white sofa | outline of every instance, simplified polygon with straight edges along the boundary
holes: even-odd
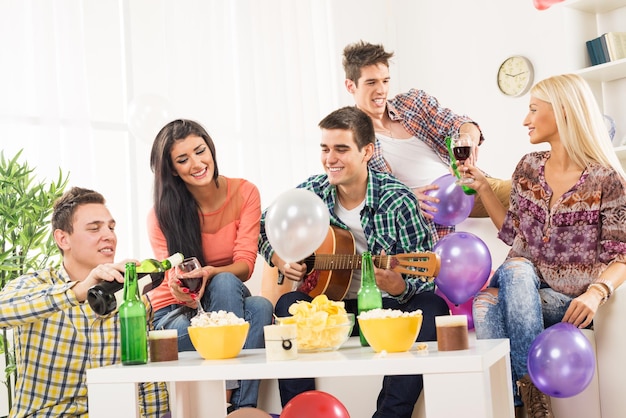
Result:
[[[556,418],[622,418],[626,416],[626,394],[623,389],[623,383],[626,376],[626,335],[624,335],[624,318],[626,318],[626,286],[620,286],[606,304],[599,308],[594,321],[594,331],[583,331],[595,347],[596,357],[596,373],[590,385],[580,394],[570,398],[552,398],[553,410]]]
[[[596,317],[594,333],[597,353],[597,367],[599,379],[600,415],[604,418],[616,418],[626,416],[626,394],[623,387],[623,383],[626,376],[626,337],[624,333],[624,320],[626,316],[626,286],[621,286],[612,297],[599,311]]]

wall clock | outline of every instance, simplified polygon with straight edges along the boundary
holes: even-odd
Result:
[[[504,60],[498,69],[497,78],[497,83],[500,90],[503,94],[512,97],[518,97],[526,93],[532,86],[534,77],[534,73],[532,64],[528,58],[521,56],[511,56]]]

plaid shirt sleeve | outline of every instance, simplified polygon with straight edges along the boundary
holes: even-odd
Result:
[[[0,303],[2,307],[0,311],[0,327],[4,328],[18,326],[42,320],[58,312],[80,304],[72,292],[67,292],[75,283],[64,280],[58,277],[54,271],[42,270],[31,274],[25,275],[8,282],[0,294]]]
[[[477,123],[465,115],[458,115],[451,110],[440,105],[437,99],[422,90],[412,89],[407,92],[396,96],[388,102],[388,110],[391,120],[399,120],[407,131],[431,147],[438,156],[449,165],[450,159],[445,142],[446,137],[459,131],[462,124],[473,123],[480,129]],[[485,140],[481,130],[480,144]]]
[[[403,229],[404,233],[400,235],[403,242],[414,242],[416,241],[421,243],[419,251],[424,251],[431,250],[437,238],[437,233],[432,222],[427,221],[422,215],[417,204],[414,211],[419,215],[412,214],[413,210],[407,211],[400,216],[404,224]],[[399,303],[406,303],[416,294],[428,291],[434,291],[434,282],[418,276],[411,276],[405,275],[406,288],[404,292],[399,295],[391,296],[398,300]],[[411,206],[406,207],[411,209]]]
[[[107,316],[97,316],[87,303],[80,303],[70,289],[76,283],[70,281],[64,270],[60,268],[59,272],[52,270],[43,270],[11,280],[0,293],[0,327],[15,327],[14,334],[17,374],[14,405],[11,416],[87,416],[88,410],[85,373],[87,369],[119,363],[121,354],[117,311]],[[139,386],[139,406],[143,417],[159,418],[169,410],[165,383],[148,383]]]
[[[269,242],[266,231],[265,226],[265,221],[267,212],[266,208],[262,213],[260,221],[260,232],[258,240],[258,247],[259,255],[260,253],[271,267],[275,267],[274,266],[271,261],[271,258],[274,253],[274,251]]]
[[[383,250],[388,254],[395,254],[427,251],[431,250],[437,239],[437,233],[433,223],[425,218],[420,210],[418,201],[412,191],[394,177],[388,174],[380,173],[370,170],[369,182],[364,213],[364,231],[368,241],[368,246],[374,254],[380,254]],[[403,275],[406,282],[406,288],[402,294],[394,296],[400,303],[405,303],[417,293],[434,290],[433,281],[429,282],[418,276]]]

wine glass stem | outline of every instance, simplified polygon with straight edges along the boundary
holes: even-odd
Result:
[[[473,179],[469,178],[466,177],[466,172],[460,168],[464,165],[465,160],[459,160],[457,161],[458,165],[459,178],[455,183],[458,185],[470,184],[473,183]]]
[[[465,171],[463,170],[464,160],[457,160],[457,168],[459,176],[459,178],[458,182],[460,182],[462,181],[465,174]]]
[[[204,314],[205,312],[202,306],[201,299],[202,298],[198,298],[197,301],[197,314],[200,315],[200,314]]]

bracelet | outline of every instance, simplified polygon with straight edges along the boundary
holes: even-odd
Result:
[[[600,306],[604,304],[608,299],[608,292],[605,287],[602,284],[593,282],[595,283],[592,283],[588,286],[587,291],[594,288],[599,290],[598,291],[602,294],[602,299],[600,303]]]
[[[608,292],[602,284],[593,282],[595,283],[591,283],[587,288],[587,292],[588,291],[594,288],[599,290],[602,295],[602,299],[600,303],[600,306],[604,304],[607,301],[609,296]]]
[[[613,285],[609,280],[603,279],[599,279],[594,283],[598,283],[605,286],[607,290],[608,294],[607,295],[607,299],[609,299],[611,297],[615,290]]]

